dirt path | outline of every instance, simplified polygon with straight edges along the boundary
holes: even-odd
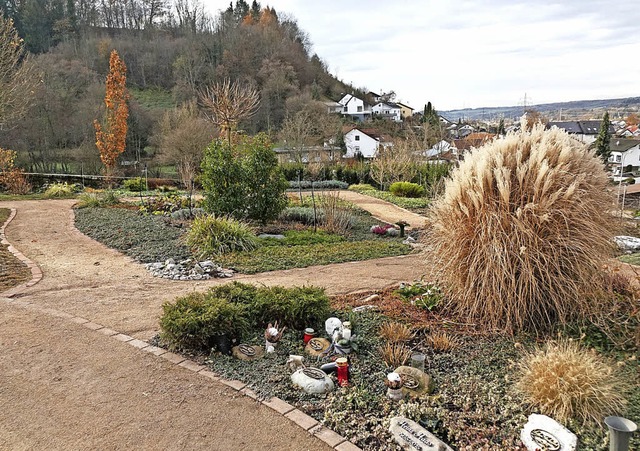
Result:
[[[393,224],[402,220],[408,222],[411,226],[407,228],[418,228],[426,226],[426,218],[410,211],[380,199],[358,193],[353,191],[340,190],[340,198],[354,203],[360,207],[370,212],[374,217],[386,222]]]
[[[0,303],[0,449],[196,449],[205,448],[223,450],[248,449],[327,449],[324,444],[276,413],[245,398],[235,397],[228,388],[167,364],[161,360],[62,319]],[[183,282],[154,279],[143,267],[117,251],[113,251],[72,229],[72,200],[3,202],[1,206],[16,208],[18,213],[6,230],[8,240],[20,251],[39,265],[44,274],[43,280],[19,296],[22,300],[82,317],[140,339],[148,339],[157,332],[162,303],[182,294],[227,281]],[[407,256],[282,271],[233,278],[242,281],[288,285],[314,284],[326,287],[329,294],[381,288],[395,282],[419,277],[423,272],[420,254]]]

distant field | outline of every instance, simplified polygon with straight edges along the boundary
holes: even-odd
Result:
[[[142,90],[137,88],[130,88],[129,92],[141,106],[147,109],[170,109],[176,106],[170,91],[168,91],[156,88]]]

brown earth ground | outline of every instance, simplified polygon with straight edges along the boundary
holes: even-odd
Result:
[[[241,450],[277,449],[281,450],[328,449],[324,444],[273,411],[213,381],[208,380],[69,321],[0,303],[0,449],[188,449]],[[193,290],[201,290],[227,281],[184,282],[155,279],[140,265],[118,252],[109,249],[73,229],[72,200],[3,202],[0,207],[17,209],[17,214],[6,230],[7,239],[20,251],[39,265],[44,274],[44,280],[17,296],[22,300],[82,317],[145,341],[157,333],[162,303]],[[317,285],[325,287],[330,295],[379,289],[399,281],[419,278],[424,272],[421,254],[266,273],[231,279],[273,285]],[[416,226],[421,217],[376,199],[371,200],[371,207],[354,200],[364,208],[371,209],[375,217],[391,222],[403,219]],[[352,193],[343,197],[352,201]]]

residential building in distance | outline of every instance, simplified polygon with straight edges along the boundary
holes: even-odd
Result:
[[[365,101],[351,94],[346,94],[338,103],[342,105],[342,115],[349,116],[354,119],[361,121],[371,118],[372,113],[371,108]]]
[[[388,146],[393,144],[390,139],[380,134],[376,130],[354,127],[356,128],[347,128],[344,134],[344,142],[346,150],[344,157],[347,158],[355,158],[359,156],[370,160],[376,156],[380,146]]]
[[[396,102],[397,105],[400,106],[401,110],[401,117],[403,120],[407,118],[411,118],[413,117],[414,109],[409,106],[405,104],[400,102]]]
[[[372,113],[377,116],[390,120],[397,122],[402,122],[402,108],[398,104],[391,102],[379,102],[371,108]]]
[[[611,154],[606,165],[607,169],[611,170],[613,177],[619,177],[623,173],[630,173],[640,171],[640,140],[636,139],[618,138],[613,137],[610,142],[610,146]]]
[[[545,127],[550,128],[554,126],[565,131],[574,138],[586,144],[594,143],[600,130],[601,120],[588,120],[586,121],[561,121],[549,122]],[[612,135],[616,132],[612,124],[610,124],[610,128],[609,130]]]

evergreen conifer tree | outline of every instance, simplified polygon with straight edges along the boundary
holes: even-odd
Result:
[[[596,155],[600,157],[605,165],[609,159],[611,155],[610,144],[611,135],[609,130],[610,126],[609,114],[607,110],[604,114],[600,127],[599,133],[595,143],[596,149]]]

